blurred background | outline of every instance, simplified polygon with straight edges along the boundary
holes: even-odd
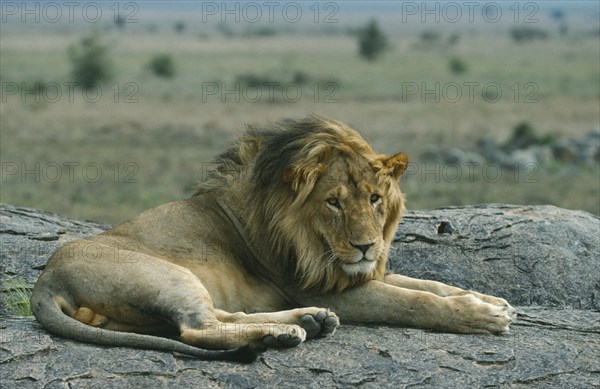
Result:
[[[301,117],[314,113],[342,120],[358,130],[381,153],[407,152],[412,163],[400,182],[410,209],[494,202],[522,204],[548,204],[600,214],[600,14],[598,1],[456,2],[359,1],[261,2],[45,2],[1,2],[0,59],[1,104],[0,108],[1,202],[39,208],[76,218],[117,224],[150,207],[191,195],[197,182],[211,169],[211,159],[225,149],[247,124],[261,125],[287,117]]]

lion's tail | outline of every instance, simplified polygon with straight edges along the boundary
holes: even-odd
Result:
[[[226,360],[247,363],[253,362],[260,353],[264,351],[264,347],[259,345],[248,345],[240,348],[229,350],[207,350],[191,346],[175,340],[155,336],[126,332],[120,332],[93,327],[80,322],[63,313],[51,292],[46,288],[41,288],[37,284],[31,295],[31,308],[37,320],[50,332],[59,336],[83,342],[109,346],[141,348],[175,352],[196,357],[207,360]]]

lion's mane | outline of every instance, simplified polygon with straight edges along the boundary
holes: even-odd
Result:
[[[266,246],[271,248],[268,258],[260,258],[264,265],[276,271],[288,287],[292,285],[304,291],[337,292],[372,279],[382,279],[386,269],[387,256],[379,261],[372,274],[349,276],[333,263],[325,262],[325,250],[323,240],[311,227],[310,220],[318,210],[307,206],[307,200],[325,168],[343,154],[353,159],[363,158],[376,170],[380,188],[385,188],[388,217],[383,229],[383,236],[388,249],[404,209],[404,197],[395,181],[386,171],[383,156],[374,152],[368,143],[354,130],[343,123],[318,116],[310,116],[299,120],[286,119],[263,128],[248,126],[235,145],[215,159],[213,172],[199,185],[196,195],[215,190],[240,190],[248,192],[240,197],[248,199],[246,205],[251,211],[245,227],[251,242],[268,242]]]

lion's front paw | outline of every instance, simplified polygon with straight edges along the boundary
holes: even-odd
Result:
[[[307,338],[323,337],[328,336],[333,334],[339,325],[339,319],[334,313],[324,309],[320,309],[313,313],[308,313],[300,317],[300,325],[306,330]]]
[[[466,333],[485,333],[487,332],[497,334],[504,333],[509,331],[509,325],[512,321],[515,315],[515,310],[505,300],[489,296],[488,302],[481,299],[475,294],[466,294],[462,296],[455,296],[449,297],[456,325],[455,331]]]
[[[279,348],[295,347],[301,343],[306,339],[307,335],[306,331],[298,325],[288,325],[282,326],[278,325],[268,332],[270,333],[262,338],[262,342],[266,347]]]
[[[476,297],[486,303],[494,305],[502,309],[511,319],[515,319],[517,315],[516,311],[505,299],[479,293],[473,292],[471,293],[476,296]]]

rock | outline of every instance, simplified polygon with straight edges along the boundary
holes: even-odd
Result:
[[[574,139],[573,142],[577,148],[577,154],[576,163],[583,165],[593,165],[597,164],[600,159],[600,130],[593,130],[584,137],[580,139]]]
[[[596,166],[600,160],[600,129],[594,129],[584,136],[571,138],[564,138],[553,141],[551,136],[543,137],[528,133],[527,127],[521,127],[526,129],[523,136],[514,136],[503,145],[498,143],[492,137],[482,137],[476,143],[476,151],[464,150],[458,147],[446,148],[436,145],[430,145],[420,156],[421,160],[446,164],[469,165],[474,164],[482,166],[488,164],[498,164],[504,168],[512,170],[528,170],[534,165],[539,166],[550,165],[557,162],[566,165],[589,166]]]
[[[564,163],[572,163],[575,161],[577,152],[576,147],[568,140],[563,139],[559,141],[552,145],[552,150],[554,158],[558,161]]]
[[[480,152],[483,157],[485,161],[493,163],[507,164],[508,163],[506,154],[496,140],[490,137],[481,137],[476,143],[476,149]]]
[[[513,304],[523,306],[536,305],[552,307],[600,310],[600,274],[598,270],[600,257],[600,218],[582,211],[570,211],[552,206],[518,206],[494,204],[476,206],[454,207],[423,211],[407,212],[400,226],[390,255],[392,271],[412,277],[431,279],[505,298]]]
[[[438,161],[445,164],[449,164],[461,166],[472,164],[477,165],[485,165],[485,158],[477,152],[467,151],[456,147],[448,149],[444,149],[437,146],[432,145],[423,153],[421,155],[421,159],[428,161]]]
[[[510,334],[500,336],[443,334],[416,329],[343,323],[334,336],[307,342],[294,349],[267,351],[255,364],[245,365],[223,362],[208,362],[165,352],[89,345],[49,335],[33,318],[14,316],[3,306],[0,312],[0,388],[84,388],[190,387],[343,387],[358,386],[370,388],[427,387],[591,387],[600,386],[600,330],[598,261],[600,257],[600,219],[587,213],[544,206],[483,205],[408,212],[401,225],[392,249],[390,267],[406,275],[434,279],[504,297],[519,307],[519,317]],[[49,255],[59,246],[72,239],[96,234],[109,227],[95,223],[74,221],[36,210],[0,205],[0,278],[18,275],[33,285]]]
[[[543,146],[535,145],[524,149],[515,150],[508,155],[505,159],[508,167],[517,168],[523,170],[529,169],[533,166],[545,165],[551,162],[554,157],[552,151],[549,146]]]

